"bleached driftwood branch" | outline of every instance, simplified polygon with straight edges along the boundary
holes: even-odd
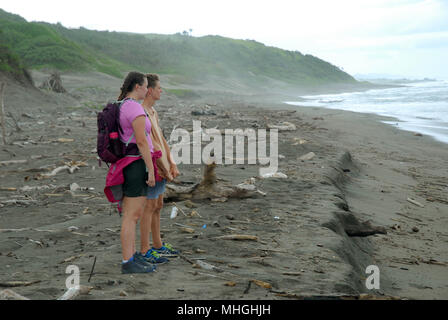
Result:
[[[31,300],[9,289],[5,289],[5,290],[0,291],[0,300]]]

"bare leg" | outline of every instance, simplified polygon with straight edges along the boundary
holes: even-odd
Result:
[[[142,218],[140,224],[140,233],[141,249],[141,253],[144,254],[151,248],[150,243],[150,236],[152,221],[154,220],[153,217],[154,212],[157,205],[157,199],[146,199],[145,206]]]
[[[163,207],[163,195],[162,193],[157,200],[155,209],[153,213],[152,220],[151,228],[153,244],[154,248],[158,248],[162,247],[162,241],[160,233],[160,221],[161,211]]]
[[[135,242],[136,226],[143,213],[143,210],[145,201],[145,197],[124,197],[123,202],[123,214],[121,232],[121,239],[123,260],[128,260],[134,255],[135,251]]]

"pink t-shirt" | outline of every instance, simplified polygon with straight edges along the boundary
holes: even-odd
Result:
[[[147,133],[146,137],[147,137],[148,144],[151,152],[154,152],[152,141],[150,136],[151,130],[151,123],[146,115],[144,110],[142,106],[136,101],[132,99],[128,99],[121,105],[120,112],[120,124],[124,134],[120,134],[120,138],[122,142],[126,143],[134,132],[132,125],[132,122],[139,116],[145,116],[145,129]],[[136,143],[135,134],[130,143]]]

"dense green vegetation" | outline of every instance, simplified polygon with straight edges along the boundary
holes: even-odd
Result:
[[[131,69],[182,76],[183,80],[204,79],[210,76],[217,76],[242,79],[255,84],[261,83],[267,78],[295,84],[308,85],[319,85],[331,83],[356,83],[352,77],[334,66],[313,56],[266,46],[255,41],[230,39],[218,36],[192,37],[186,34],[164,35],[149,34],[145,35],[102,31],[94,31],[83,28],[77,29],[68,29],[59,24],[28,22],[18,16],[10,14],[0,9],[0,30],[2,30],[2,44],[10,47],[10,51],[21,59],[23,64],[30,68],[51,68],[63,71],[70,70],[82,71],[94,70],[121,77],[123,72]]]
[[[10,75],[22,82],[29,83],[33,83],[30,75],[23,64],[22,64],[21,60],[18,55],[14,53],[10,47],[3,40],[3,33],[0,29],[0,72],[2,72]]]

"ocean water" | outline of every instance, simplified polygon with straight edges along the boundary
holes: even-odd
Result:
[[[396,126],[401,129],[419,133],[431,136],[437,140],[448,144],[448,81],[443,80],[439,81],[432,81],[407,84],[403,87],[370,90],[363,92],[357,92],[308,96],[301,96],[305,101],[296,102],[292,101],[284,102],[293,105],[309,107],[319,107],[345,110],[364,113],[370,113],[397,118],[400,121],[382,121],[385,123]]]

